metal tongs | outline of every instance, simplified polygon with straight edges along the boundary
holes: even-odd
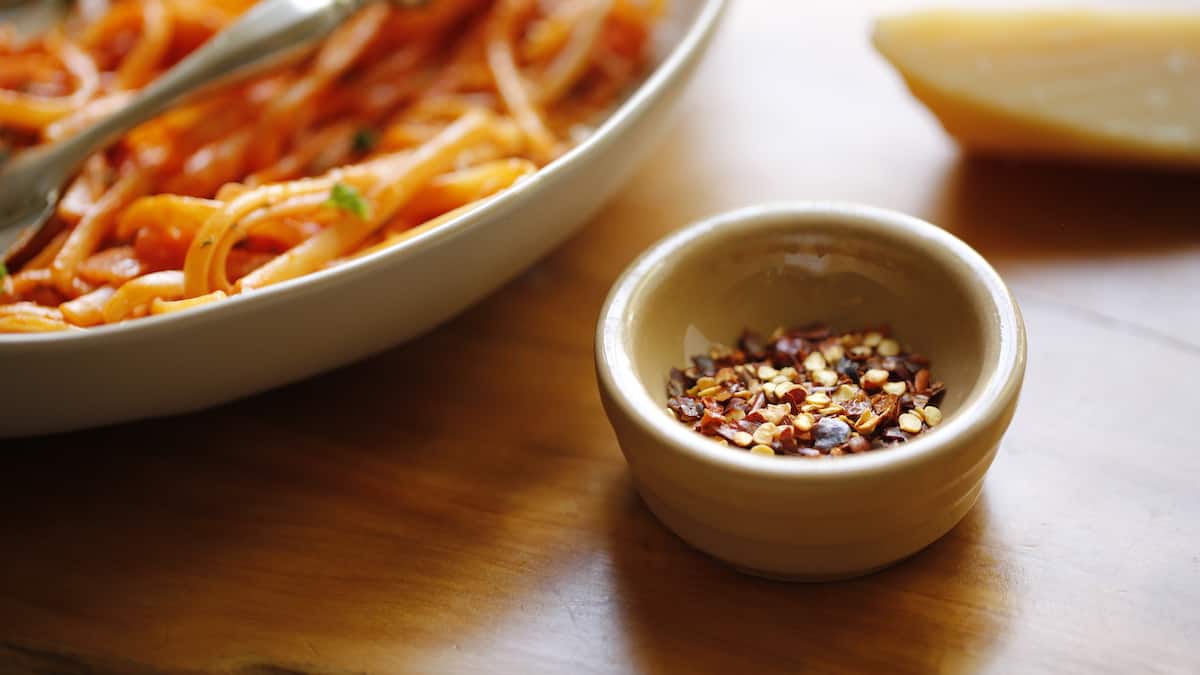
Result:
[[[213,38],[134,95],[123,108],[88,125],[68,138],[21,152],[0,168],[0,250],[7,250],[5,262],[15,266],[54,235],[45,225],[50,222],[65,183],[88,157],[117,141],[125,132],[160,113],[187,96],[209,86],[253,74],[296,55],[317,42],[371,0],[262,0]]]

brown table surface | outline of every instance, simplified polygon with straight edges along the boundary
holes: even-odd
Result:
[[[497,673],[958,671],[982,668],[998,672],[1200,672],[1200,369],[1200,177],[964,159],[867,43],[869,16],[905,3],[798,3],[757,0],[736,3],[673,128],[636,178],[579,236],[480,305],[422,339],[331,374],[201,414],[65,436],[4,443],[0,480],[0,673],[318,673],[493,672]],[[949,535],[906,563],[856,582],[791,586],[747,577],[685,547],[640,504],[598,399],[591,362],[594,321],[610,283],[639,250],[672,229],[719,210],[769,199],[855,200],[908,211],[941,224],[981,250],[1012,284],[1029,324],[1029,366],[1021,406],[975,509]]]

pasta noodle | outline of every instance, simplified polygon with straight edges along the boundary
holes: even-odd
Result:
[[[135,128],[113,147],[90,158],[64,190],[51,231],[36,244],[22,240],[5,256],[12,264],[0,277],[0,333],[70,330],[186,310],[370,255],[445,224],[538,170],[568,148],[579,127],[595,124],[647,63],[650,31],[663,10],[662,0],[428,0],[423,3],[370,3],[306,57],[262,75],[208,93]],[[254,4],[249,0],[119,0],[77,3],[75,14],[45,36],[20,42],[11,31],[0,31],[0,149],[14,151],[63,138],[111,111]]]

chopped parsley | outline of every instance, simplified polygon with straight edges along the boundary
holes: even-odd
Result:
[[[364,127],[357,130],[352,139],[352,148],[355,153],[364,154],[368,153],[374,149],[378,142],[378,135],[377,131],[369,127]]]
[[[360,218],[365,219],[369,213],[369,205],[355,187],[336,182],[332,187],[329,199],[324,204],[351,213]]]
[[[2,279],[8,275],[7,266],[2,262],[0,262],[0,279]]]

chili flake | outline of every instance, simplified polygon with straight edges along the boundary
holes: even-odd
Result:
[[[925,433],[942,422],[943,412],[935,405],[942,397],[945,385],[932,379],[927,358],[907,351],[886,326],[840,333],[821,323],[786,330],[778,329],[768,338],[749,330],[743,332],[735,349],[714,343],[707,354],[692,356],[692,367],[671,370],[667,383],[668,409],[675,419],[696,431],[732,448],[759,454],[816,458],[860,453],[896,445]]]

